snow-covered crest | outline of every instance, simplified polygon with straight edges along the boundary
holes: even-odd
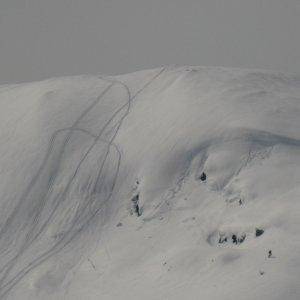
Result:
[[[155,299],[205,299],[268,299],[299,299],[298,281],[300,270],[299,208],[300,122],[300,76],[262,71],[199,67],[169,67],[114,77],[97,76],[82,76],[49,80],[36,83],[0,87],[0,165],[1,169],[0,196],[0,295],[12,299]],[[140,214],[135,214],[132,201],[137,195]],[[207,177],[203,182],[200,178],[204,171]]]

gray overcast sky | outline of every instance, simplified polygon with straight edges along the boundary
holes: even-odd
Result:
[[[275,69],[300,73],[300,0],[0,0],[0,83],[8,83],[39,80],[47,77],[78,74],[97,73],[115,74],[122,73],[169,64],[210,65]]]

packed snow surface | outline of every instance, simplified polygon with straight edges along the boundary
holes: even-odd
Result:
[[[300,299],[300,76],[267,71],[198,67],[168,67],[113,77],[101,76],[82,76],[52,79],[34,83],[0,86],[0,299],[104,299],[186,299],[205,300]]]

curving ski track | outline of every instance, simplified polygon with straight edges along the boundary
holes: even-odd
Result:
[[[91,222],[98,213],[102,207],[112,196],[119,172],[121,161],[121,154],[119,148],[114,142],[123,121],[130,112],[131,102],[142,92],[159,76],[166,70],[163,68],[139,90],[132,96],[127,85],[117,80],[99,77],[109,83],[108,85],[92,104],[85,109],[70,127],[57,130],[52,134],[46,154],[38,170],[19,199],[17,204],[0,231],[0,241],[1,245],[0,259],[6,261],[0,267],[0,298],[5,297],[14,286],[27,274],[33,269],[69,245]],[[92,188],[92,192],[95,193],[97,188],[101,187],[101,178],[107,160],[113,148],[118,158],[115,166],[113,179],[108,195],[100,201],[98,197],[92,197],[86,201],[82,201],[66,230],[59,237],[54,244],[33,259],[24,267],[19,270],[14,270],[17,266],[18,261],[26,254],[28,249],[37,242],[42,233],[44,233],[48,226],[55,217],[55,214],[66,199],[71,187],[81,168],[89,155],[99,143],[106,144],[104,153],[99,154],[99,158],[103,156],[102,161]],[[44,209],[50,199],[52,189],[59,172],[60,166],[67,147],[71,140],[75,132],[81,132],[93,138],[93,141],[77,164],[76,168],[71,177],[68,181],[62,193],[59,193],[52,201],[53,206],[46,220],[41,217]],[[94,135],[87,130],[83,129],[78,126],[87,114],[94,108],[115,85],[121,85],[125,89],[128,99],[125,104],[120,106],[111,116],[101,129],[97,135]],[[24,208],[32,206],[37,203],[37,208],[31,218],[28,227],[28,219],[25,225],[20,223],[19,218]],[[27,234],[18,236],[19,240],[18,248],[12,256],[8,257],[15,247],[11,236],[15,230],[22,229],[23,225],[27,231]],[[59,147],[57,156],[52,160],[51,157],[56,149],[57,140],[63,134],[65,134],[62,145]],[[44,176],[49,178],[47,188],[40,190],[38,188],[40,178]],[[108,140],[104,139],[103,136],[106,130],[114,130],[112,137]]]

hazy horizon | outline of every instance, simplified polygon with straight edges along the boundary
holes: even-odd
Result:
[[[51,0],[1,0],[0,8],[0,84],[35,81],[50,77],[83,74],[120,74],[172,64],[181,65],[195,65],[269,69],[300,73],[300,0],[251,0],[187,0],[183,1],[175,0],[153,1],[139,0]]]

